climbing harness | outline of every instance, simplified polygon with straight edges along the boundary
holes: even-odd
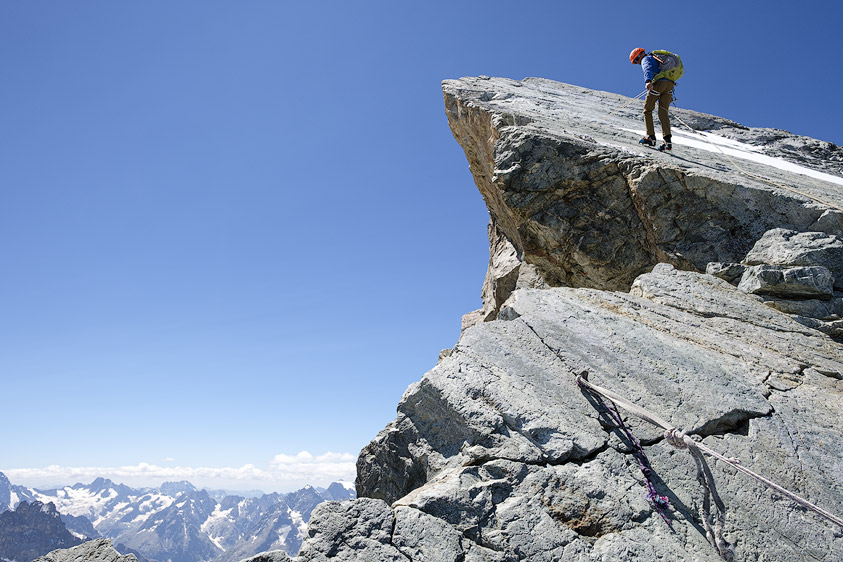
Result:
[[[815,505],[794,493],[743,466],[739,459],[726,457],[695,440],[660,417],[609,390],[588,382],[586,377],[588,373],[584,370],[576,379],[578,386],[592,394],[608,399],[615,405],[648,422],[663,429],[666,441],[674,447],[688,450],[694,459],[697,470],[697,477],[704,489],[703,512],[703,521],[708,540],[724,560],[731,560],[733,555],[731,546],[726,542],[722,535],[725,519],[726,507],[717,493],[713,476],[702,454],[704,453],[730,465],[737,470],[749,476],[807,509],[843,528],[843,519]],[[716,518],[710,513],[710,503],[712,499],[718,512]]]

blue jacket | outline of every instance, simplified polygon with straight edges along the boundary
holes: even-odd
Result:
[[[641,63],[643,72],[645,77],[645,82],[651,82],[654,76],[658,74],[660,70],[660,64],[652,54],[648,54],[643,59]],[[659,81],[667,79],[665,78],[660,78]]]

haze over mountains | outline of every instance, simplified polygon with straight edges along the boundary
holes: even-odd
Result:
[[[293,555],[299,550],[313,508],[327,500],[342,500],[354,497],[353,486],[335,482],[326,489],[307,487],[288,494],[271,493],[249,498],[217,491],[200,490],[188,482],[167,482],[156,488],[133,488],[100,477],[89,484],[77,484],[49,490],[39,490],[13,484],[0,472],[0,513],[8,523],[0,526],[0,558],[27,562],[56,548],[65,548],[92,538],[108,538],[123,553],[133,553],[150,560],[169,560],[173,562],[234,561],[268,550],[282,550]]]

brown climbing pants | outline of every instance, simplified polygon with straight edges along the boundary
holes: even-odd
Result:
[[[672,81],[666,80],[660,80],[654,83],[654,90],[649,90],[646,97],[643,114],[645,119],[646,131],[647,136],[655,136],[655,131],[652,113],[657,102],[659,106],[658,115],[662,131],[664,137],[670,137],[671,134],[668,109],[672,101],[673,91],[675,85]]]

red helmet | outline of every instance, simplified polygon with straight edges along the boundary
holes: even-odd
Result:
[[[636,48],[631,51],[629,58],[632,64],[635,64],[638,57],[642,55],[646,52],[645,49],[641,48]]]

